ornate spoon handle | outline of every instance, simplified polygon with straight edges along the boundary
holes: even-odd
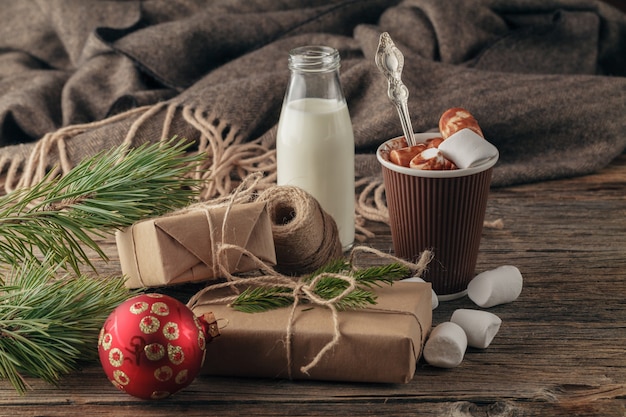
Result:
[[[389,34],[385,32],[381,34],[375,60],[376,64],[379,69],[387,79],[388,83],[388,96],[395,105],[399,115],[405,137],[409,146],[415,145],[416,143],[407,105],[409,93],[407,88],[401,80],[401,75],[404,63],[404,57],[400,50],[396,47]]]

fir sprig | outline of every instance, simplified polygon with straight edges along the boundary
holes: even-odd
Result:
[[[190,175],[205,156],[188,154],[186,141],[172,141],[129,149],[123,146],[84,160],[63,177],[47,177],[31,187],[17,190],[0,198],[0,264],[11,272],[0,278],[0,378],[9,380],[18,392],[22,393],[29,388],[24,375],[38,377],[53,384],[78,367],[79,363],[96,357],[98,333],[106,318],[115,307],[132,295],[125,287],[123,278],[89,278],[80,273],[79,266],[92,264],[85,249],[90,248],[105,261],[107,257],[96,242],[94,237],[104,237],[147,217],[156,216],[186,206],[197,196],[201,180]],[[64,270],[71,270],[75,273],[58,276]]]
[[[204,156],[186,154],[186,142],[170,140],[166,143],[141,146],[130,150],[123,146],[108,152],[104,152],[84,160],[62,178],[47,178],[31,187],[17,190],[0,198],[0,262],[15,266],[26,260],[38,258],[35,249],[49,256],[51,262],[68,266],[78,273],[80,264],[92,265],[84,248],[91,248],[103,259],[107,259],[105,254],[94,240],[94,236],[103,237],[117,229],[126,227],[143,218],[159,215],[186,205],[197,195],[199,181],[188,175]]]
[[[292,289],[284,287],[248,287],[238,295],[236,299],[230,305],[237,310],[249,313],[257,313],[287,306],[293,303]]]
[[[59,267],[50,265],[47,260],[40,262],[32,260],[20,267],[14,269],[0,288],[0,377],[8,380],[18,392],[23,393],[29,388],[24,376],[38,377],[54,385],[65,375],[77,369],[80,362],[96,358],[98,333],[106,318],[114,308],[129,297],[130,293],[125,287],[121,278],[94,279],[85,276],[56,278]]]
[[[349,262],[343,259],[338,259],[328,263],[308,276],[302,278],[305,283],[311,283],[317,276],[324,275],[314,284],[313,292],[318,296],[326,300],[334,299],[348,288],[349,284],[346,280],[327,274],[335,274],[348,275],[354,278],[358,286],[334,305],[338,310],[357,309],[376,304],[376,295],[371,289],[382,284],[391,285],[395,280],[405,277],[409,272],[408,268],[398,263],[394,263],[381,266],[374,266],[354,271]],[[255,313],[290,306],[295,302],[291,289],[278,286],[259,286],[246,289],[229,305],[236,310],[249,313]],[[302,302],[308,302],[305,297]]]

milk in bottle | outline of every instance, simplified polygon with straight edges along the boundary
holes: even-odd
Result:
[[[339,81],[339,54],[335,49],[322,46],[299,47],[290,52],[289,65],[291,76],[282,109],[277,132],[277,185],[290,185],[299,187],[310,193],[333,218],[337,224],[341,243],[345,251],[354,243],[355,221],[354,205],[355,199],[354,182],[354,140],[351,122],[346,102]]]

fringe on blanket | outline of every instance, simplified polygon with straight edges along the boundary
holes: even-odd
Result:
[[[198,196],[201,201],[228,195],[251,173],[262,172],[264,177],[257,183],[257,192],[276,184],[276,151],[262,144],[261,139],[246,142],[237,128],[214,114],[189,106],[183,106],[173,103],[161,102],[154,105],[140,107],[94,122],[67,126],[45,135],[35,144],[28,158],[3,156],[0,160],[0,172],[6,172],[4,187],[7,193],[22,188],[26,188],[46,179],[67,174],[74,166],[68,156],[68,147],[71,140],[80,134],[114,123],[135,118],[124,137],[123,144],[133,147],[138,132],[144,124],[164,110],[165,115],[159,141],[164,143],[176,134],[170,130],[176,113],[180,112],[185,122],[200,133],[195,153],[206,154],[205,162],[192,174],[203,181],[204,186]],[[366,226],[366,220],[388,223],[388,213],[384,197],[384,187],[380,178],[369,177],[356,180],[356,241],[363,242],[375,235]],[[53,165],[50,156],[53,152],[58,155],[58,163]]]
[[[4,155],[0,161],[0,172],[6,172],[4,183],[4,192],[9,193],[17,189],[26,188],[44,180],[46,176],[53,178],[60,175],[64,175],[74,167],[68,157],[66,141],[86,131],[132,117],[136,114],[146,111],[150,106],[133,109],[106,119],[89,123],[66,126],[56,131],[47,133],[35,143],[29,157],[25,159],[19,155],[12,156]],[[58,164],[51,166],[49,156],[55,147],[59,160]]]
[[[5,192],[28,187],[45,179],[64,175],[74,167],[68,156],[68,142],[77,136],[90,130],[128,119],[135,118],[127,132],[122,144],[132,147],[138,132],[145,123],[161,111],[166,111],[159,141],[164,143],[177,133],[171,131],[172,122],[176,112],[180,112],[186,122],[200,133],[196,153],[206,154],[205,162],[192,174],[203,180],[204,186],[200,193],[200,199],[204,200],[228,194],[237,187],[242,179],[252,172],[264,172],[264,179],[259,184],[259,188],[264,188],[276,182],[276,166],[275,151],[263,146],[260,141],[244,142],[238,131],[214,115],[186,106],[180,106],[163,102],[155,105],[136,108],[102,120],[84,124],[68,126],[47,134],[35,143],[29,157],[25,160],[19,157],[11,158],[4,156],[0,163],[0,170],[6,171]],[[49,157],[54,151],[58,156],[58,163],[53,166]]]

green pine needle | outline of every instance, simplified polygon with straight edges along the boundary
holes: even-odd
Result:
[[[376,304],[376,295],[371,290],[372,286],[391,285],[395,280],[405,277],[409,272],[408,268],[396,263],[380,266],[375,266],[353,271],[350,264],[344,259],[336,259],[323,266],[307,277],[301,278],[307,283],[311,283],[315,277],[325,274],[340,274],[352,276],[357,282],[357,287],[338,301],[334,306],[340,310],[357,309]],[[279,287],[262,287],[251,287],[243,291],[230,305],[236,310],[249,313],[255,313],[289,306],[293,304],[294,300],[290,289]],[[322,276],[316,283],[313,289],[316,295],[326,300],[333,299],[345,291],[349,285],[347,281],[333,276]],[[302,302],[309,302],[305,298]]]
[[[177,142],[173,139],[163,144],[146,144],[131,150],[123,146],[108,152],[104,152],[83,161],[61,178],[47,178],[29,188],[21,189],[0,197],[0,262],[15,266],[26,260],[38,258],[36,249],[48,256],[53,263],[61,264],[78,272],[81,264],[93,266],[84,248],[91,248],[103,259],[108,259],[94,240],[94,236],[103,237],[147,217],[156,216],[186,206],[197,195],[200,181],[189,176],[204,156],[200,155],[186,155],[185,150],[188,145],[182,140]]]
[[[248,287],[229,305],[237,310],[248,313],[256,313],[289,306],[293,303],[292,291],[288,288],[280,287]]]
[[[120,278],[95,279],[82,276],[74,277],[66,276],[56,279],[59,266],[52,266],[45,260],[41,262],[33,261],[14,269],[0,288],[0,377],[8,380],[19,393],[24,393],[29,387],[23,376],[38,377],[54,385],[64,376],[77,369],[80,363],[97,358],[97,338],[103,323],[114,308],[132,295],[124,286],[124,280]]]
[[[65,375],[77,369],[80,362],[95,359],[97,355],[97,338],[102,325],[112,310],[132,294],[126,289],[122,278],[90,279],[79,272],[80,265],[93,266],[85,250],[90,248],[106,261],[106,256],[93,237],[104,237],[147,217],[157,216],[188,205],[197,196],[201,180],[189,176],[205,156],[188,154],[186,142],[173,139],[166,143],[143,145],[131,150],[123,146],[108,152],[104,152],[83,161],[63,177],[47,177],[32,187],[21,189],[0,197],[0,267],[9,274],[0,277],[0,378],[7,379],[20,394],[29,388],[24,376],[35,376],[55,385]],[[74,276],[66,275],[59,277],[59,271],[69,269],[74,272]]]
[[[370,288],[373,286],[380,286],[380,282],[391,285],[395,281],[407,277],[410,272],[409,268],[398,263],[392,263],[380,266],[375,266],[355,271],[354,276],[359,284]]]
[[[377,304],[377,296],[371,291],[361,288],[357,288],[349,293],[336,304],[336,308],[343,311],[348,310],[352,310],[365,308],[368,306]]]

